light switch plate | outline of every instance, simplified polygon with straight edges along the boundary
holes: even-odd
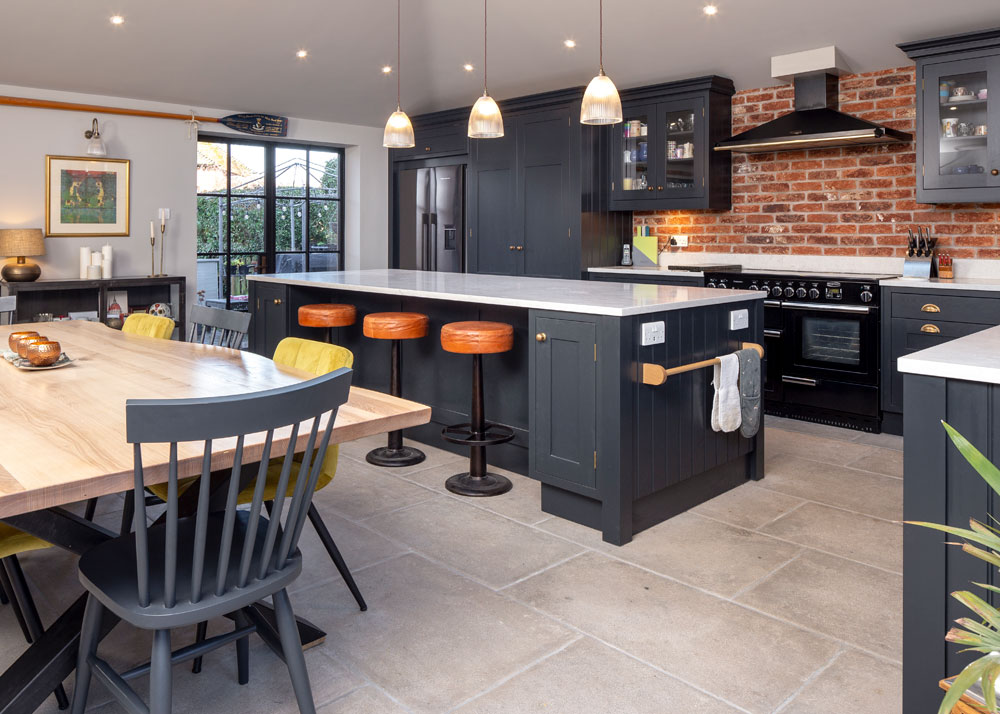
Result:
[[[689,243],[689,239],[688,235],[675,235],[670,237],[670,245],[676,247],[687,247]]]
[[[642,346],[648,346],[658,344],[663,344],[665,341],[665,323],[661,321],[642,323],[641,340]]]
[[[749,324],[749,317],[747,309],[743,309],[739,310],[734,310],[729,312],[730,320],[730,330],[739,330],[748,328]]]

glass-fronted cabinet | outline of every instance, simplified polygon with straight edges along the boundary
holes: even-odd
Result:
[[[993,39],[976,34],[976,52],[968,52],[970,37],[959,36],[900,45],[917,63],[917,122],[916,131],[918,172],[917,201],[926,203],[959,202],[1000,202],[1000,64],[1000,32]],[[984,53],[982,43],[991,44],[996,54]]]
[[[659,85],[623,93],[623,123],[613,126],[611,205],[612,210],[711,208],[726,209],[730,204],[730,158],[726,152],[711,152],[711,145],[730,135],[732,82],[721,77],[707,77],[696,80]]]

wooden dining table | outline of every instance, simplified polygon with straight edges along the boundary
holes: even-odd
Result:
[[[119,534],[91,522],[65,507],[82,500],[128,491],[133,487],[132,446],[125,441],[125,404],[127,399],[162,399],[220,396],[257,392],[303,381],[315,375],[283,366],[256,354],[227,348],[128,335],[94,322],[71,321],[0,326],[0,348],[13,330],[34,330],[60,343],[71,364],[58,369],[27,371],[0,360],[0,520],[78,555]],[[73,669],[86,595],[82,595],[0,677],[0,714],[33,711]],[[427,423],[431,412],[428,406],[355,386],[337,414],[331,444]],[[143,449],[146,484],[167,481],[167,446]],[[180,476],[200,474],[203,444],[180,444]],[[213,470],[231,465],[235,440],[213,441]],[[269,607],[259,605],[255,623],[265,642],[275,634]],[[325,633],[310,623],[299,620],[304,644],[319,642]],[[247,462],[260,453],[264,434],[247,437],[244,451]],[[290,429],[275,433],[273,450],[286,449]],[[296,447],[303,451],[308,430],[304,429]],[[115,625],[114,618],[108,618],[104,634]]]

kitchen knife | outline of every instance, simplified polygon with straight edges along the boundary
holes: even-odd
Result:
[[[908,228],[908,242],[907,257],[914,257],[915,247],[916,243],[912,228]]]

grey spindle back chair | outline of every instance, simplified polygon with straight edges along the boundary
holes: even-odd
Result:
[[[193,343],[210,344],[239,349],[248,330],[251,317],[250,312],[241,312],[208,307],[203,305],[195,305],[190,308],[189,319],[190,328],[188,334],[187,341]]]
[[[17,308],[17,296],[15,295],[0,297],[0,324],[13,324],[13,318]]]
[[[315,712],[296,622],[285,589],[301,571],[301,556],[297,547],[330,439],[337,410],[348,398],[351,370],[341,369],[299,384],[257,393],[225,397],[171,400],[129,400],[126,404],[127,441],[134,445],[134,532],[95,547],[80,558],[80,580],[89,593],[82,628],[72,712],[83,713],[92,675],[97,675],[129,713],[167,714],[171,709],[171,665],[196,658],[224,644],[236,642],[241,685],[248,680],[248,637],[254,628],[241,610],[265,597],[272,596],[284,658],[288,666],[300,712]],[[96,654],[104,608],[139,628],[154,630],[151,662],[119,675]],[[148,526],[144,493],[143,444],[169,444],[168,491],[165,516]],[[178,446],[179,442],[204,442],[197,502],[181,514],[178,490]],[[219,615],[233,615],[235,630],[171,652],[170,629],[199,623]],[[292,427],[270,516],[263,512],[264,487],[276,429]],[[233,465],[213,481],[211,460],[213,441],[236,437]],[[245,436],[266,432],[259,464],[244,465]],[[150,676],[150,704],[148,710],[126,681],[148,672]],[[301,466],[293,461],[301,422],[311,422]],[[238,509],[237,496],[244,487],[255,482],[255,493],[248,509]],[[286,494],[294,465],[298,467],[293,495]],[[323,414],[330,416],[321,429]]]

